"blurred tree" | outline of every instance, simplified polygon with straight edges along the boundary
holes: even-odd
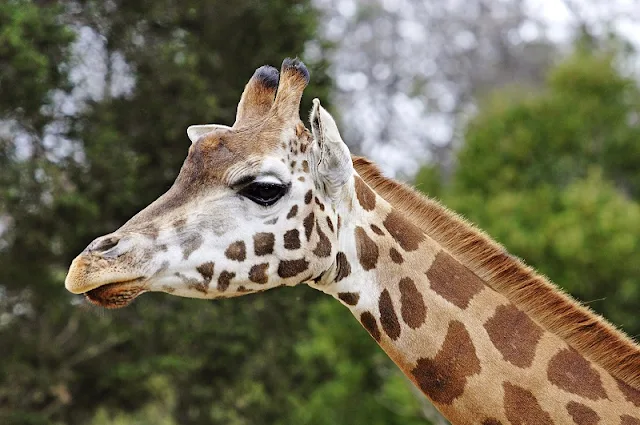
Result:
[[[69,60],[70,46],[75,34],[59,22],[60,7],[41,8],[29,1],[17,0],[0,4],[0,219],[0,234],[3,238],[0,248],[7,252],[9,244],[21,251],[21,255],[35,259],[34,254],[43,248],[49,252],[48,238],[36,234],[20,239],[14,238],[7,227],[11,228],[16,220],[35,219],[33,212],[50,199],[51,193],[55,190],[57,173],[49,166],[47,140],[48,127],[56,118],[54,91],[62,92],[69,89],[65,64]],[[10,284],[14,281],[22,282],[27,278],[38,278],[31,269],[5,267],[0,261],[5,278],[1,283]],[[44,215],[36,225],[48,225],[48,219]],[[53,174],[45,177],[45,168]]]
[[[277,424],[323,425],[338,424],[371,425],[401,424],[408,425],[426,424],[419,399],[410,391],[412,385],[360,325],[343,306],[332,299],[325,299],[315,304],[309,315],[310,337],[295,344],[300,363],[308,371],[302,378],[300,388],[291,398],[294,408],[279,420]]]
[[[486,102],[466,130],[465,145],[458,151],[456,169],[451,183],[443,185],[434,167],[425,167],[416,179],[418,187],[441,198],[448,206],[462,213],[506,246],[510,252],[523,258],[562,287],[632,335],[640,335],[640,319],[637,314],[640,304],[640,264],[636,259],[640,246],[640,125],[640,89],[636,81],[621,74],[615,55],[601,52],[595,53],[579,48],[572,57],[558,66],[549,74],[545,90],[534,93],[511,90],[499,93]]]
[[[336,80],[336,101],[344,124],[343,131],[345,138],[350,144],[381,164],[388,171],[413,175],[423,157],[430,157],[447,178],[452,171],[452,151],[462,140],[460,131],[470,113],[474,111],[477,98],[490,90],[516,82],[536,86],[542,84],[547,67],[556,55],[556,45],[546,36],[546,24],[523,0],[469,0],[464,2],[411,0],[385,1],[315,0],[329,17],[324,20],[323,32],[339,45],[332,54],[331,68]]]

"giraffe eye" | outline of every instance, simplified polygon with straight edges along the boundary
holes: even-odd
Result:
[[[278,184],[274,183],[254,182],[241,189],[238,193],[243,196],[262,206],[270,206],[277,202],[287,191],[288,187],[287,185]]]

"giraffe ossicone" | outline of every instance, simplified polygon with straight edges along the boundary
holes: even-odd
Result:
[[[65,281],[66,289],[108,309],[127,305],[143,292],[158,291],[186,297],[213,298],[238,296],[284,285],[305,283],[334,297],[346,306],[391,358],[451,422],[458,424],[640,424],[640,351],[632,340],[561,292],[464,220],[404,185],[387,178],[368,160],[352,157],[332,116],[314,99],[308,130],[299,118],[300,101],[310,76],[302,61],[286,59],[279,71],[269,66],[258,68],[244,88],[233,127],[211,124],[190,126],[186,133],[193,144],[172,188],[114,232],[96,239],[73,261]]]

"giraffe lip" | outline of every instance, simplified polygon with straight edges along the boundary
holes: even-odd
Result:
[[[86,299],[93,304],[98,306],[111,309],[121,308],[128,305],[138,296],[148,289],[143,284],[144,277],[137,277],[139,278],[105,284],[84,293]]]

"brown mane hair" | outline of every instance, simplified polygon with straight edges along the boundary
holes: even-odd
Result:
[[[576,301],[519,259],[507,253],[503,247],[463,218],[408,186],[383,176],[377,166],[365,158],[353,156],[352,160],[355,170],[371,188],[456,258],[461,263],[485,281],[488,286],[505,296],[545,328],[565,340],[568,344],[605,369],[613,376],[636,388],[640,388],[640,347],[629,337],[590,309]]]

